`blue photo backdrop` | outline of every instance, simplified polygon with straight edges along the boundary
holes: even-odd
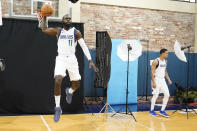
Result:
[[[117,55],[117,50],[118,46],[125,40],[120,40],[112,39],[112,45],[111,64],[111,75],[109,83],[108,96],[108,100],[109,104],[125,104],[126,102],[126,94],[127,76],[127,61],[125,62],[120,59]],[[137,86],[138,68],[138,59],[134,60],[136,61],[130,61],[129,64],[129,83],[128,90],[129,88],[128,103],[130,104],[137,103]]]

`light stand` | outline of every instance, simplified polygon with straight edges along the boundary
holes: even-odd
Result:
[[[128,92],[129,94],[128,87],[128,80],[129,76],[128,78],[129,72],[129,53],[131,49],[132,51],[132,46],[131,48],[130,44],[127,44],[128,51],[128,55],[127,68],[127,82],[126,95],[126,107],[124,106],[117,111],[117,112],[112,115],[112,117],[118,113],[120,113],[121,110],[125,108],[126,108],[126,112],[123,114],[130,115],[134,118],[135,122],[136,120],[136,119],[131,110],[129,106],[128,105]]]
[[[188,61],[187,68],[187,81],[186,94],[186,100],[185,107],[187,115],[187,119],[189,119],[188,108],[189,110],[188,101],[188,97],[189,83],[189,72],[190,58],[190,50],[191,46],[186,46],[188,47],[181,48],[181,50],[188,49],[188,56],[187,63]],[[175,110],[172,114],[173,114],[179,110]],[[191,109],[196,113],[197,114],[195,110]]]
[[[149,63],[148,65],[149,61],[148,58],[149,60],[149,41],[147,41],[147,68],[146,75],[147,73],[146,80],[146,102],[148,99],[148,77],[149,79],[148,75],[149,77],[148,71]]]

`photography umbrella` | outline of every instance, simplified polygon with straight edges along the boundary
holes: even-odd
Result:
[[[176,41],[174,45],[174,48],[175,54],[178,58],[179,59],[184,62],[187,62],[186,57],[184,53],[184,51],[182,51],[181,46],[177,40]]]
[[[141,46],[140,41],[136,40],[126,40],[124,41],[119,45],[117,50],[117,54],[122,61],[134,61],[135,60],[140,56],[141,56],[142,52],[142,44]],[[132,49],[128,52],[128,46],[132,48]],[[128,59],[128,53],[129,53],[129,60]]]

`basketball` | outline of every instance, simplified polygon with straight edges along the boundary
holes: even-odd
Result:
[[[48,17],[46,16],[51,16],[53,13],[53,8],[50,4],[46,4],[42,6],[41,11],[42,15]]]

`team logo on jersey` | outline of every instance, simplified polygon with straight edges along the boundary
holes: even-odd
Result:
[[[166,64],[160,64],[160,67],[166,67]]]
[[[73,39],[74,35],[62,35],[61,34],[60,39]]]

